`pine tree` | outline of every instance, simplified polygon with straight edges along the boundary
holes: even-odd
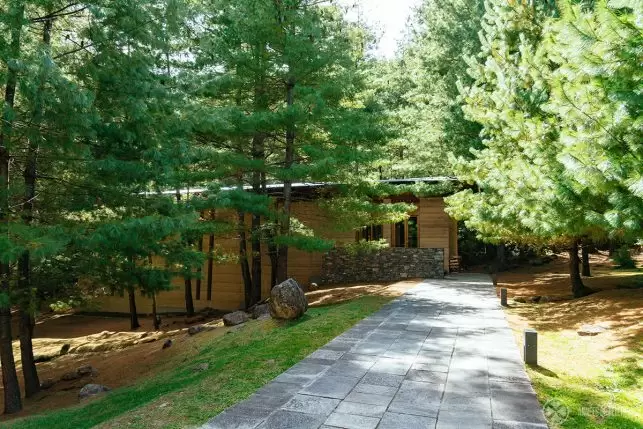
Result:
[[[480,146],[479,125],[464,118],[457,83],[470,84],[473,80],[468,76],[465,58],[479,52],[480,42],[477,34],[481,27],[484,8],[482,0],[424,0],[411,19],[409,34],[396,59],[380,64],[373,72],[379,95],[390,110],[393,124],[399,135],[388,143],[388,156],[381,166],[383,176],[395,178],[451,175],[453,171],[450,165],[444,162],[445,153],[453,153],[459,156],[470,156],[469,149]]]
[[[596,145],[584,135],[576,139],[586,127],[578,127],[582,110],[572,120],[570,99],[563,98],[565,80],[571,78],[571,83],[590,104],[613,120],[618,117],[605,100],[586,87],[587,78],[569,71],[576,68],[592,70],[591,66],[571,57],[568,64],[561,56],[568,42],[576,47],[573,51],[582,56],[578,47],[583,42],[570,38],[567,14],[559,19],[553,6],[546,2],[526,3],[489,1],[486,6],[482,51],[478,59],[472,59],[470,72],[476,83],[462,89],[467,102],[464,114],[483,125],[483,149],[475,152],[475,160],[459,160],[457,168],[460,178],[479,185],[479,192],[463,191],[449,198],[450,212],[477,230],[481,237],[493,241],[509,241],[550,245],[566,245],[569,249],[572,292],[578,297],[590,292],[582,283],[579,268],[578,247],[581,239],[592,238],[602,239],[609,234],[630,234],[640,228],[634,220],[640,213],[640,202],[632,192],[624,192],[623,183],[636,177],[627,172],[623,181],[611,180],[610,186],[596,178],[595,169],[574,168],[577,159],[584,160],[587,167],[600,145]],[[640,171],[640,160],[626,156],[612,160],[630,166],[629,171]],[[607,148],[617,142],[603,128],[585,117],[585,121],[601,131]],[[604,61],[604,70],[610,69],[609,60],[590,58],[594,66]],[[627,138],[637,137],[633,127],[625,127]],[[627,99],[633,99],[626,86],[622,94]],[[625,76],[632,69],[630,64],[623,69]],[[595,182],[587,181],[588,175],[593,175]],[[562,42],[560,49],[552,41]]]

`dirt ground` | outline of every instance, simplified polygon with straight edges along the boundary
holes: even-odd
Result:
[[[125,317],[109,317],[73,314],[49,314],[38,319],[35,331],[34,354],[43,358],[52,357],[49,361],[37,363],[40,381],[51,379],[56,381],[52,388],[42,391],[37,397],[24,400],[24,411],[9,417],[13,418],[78,404],[78,391],[87,383],[103,384],[113,389],[134,383],[139,379],[150,376],[164,369],[164,363],[177,354],[185,354],[187,360],[193,339],[186,332],[186,328],[194,324],[206,324],[213,329],[198,335],[200,342],[204,337],[213,338],[222,335],[230,329],[223,326],[221,319],[215,316],[194,320],[186,320],[183,316],[164,317],[162,331],[152,332],[152,318],[140,318],[141,328],[135,331],[129,331],[129,319]],[[387,284],[347,284],[326,286],[306,294],[311,306],[329,305],[357,298],[365,295],[398,296],[417,284],[419,279]],[[60,380],[63,374],[74,371],[82,365],[90,365],[97,370],[95,374],[69,381]],[[19,343],[14,340],[14,353],[18,367],[18,376],[22,386]],[[66,344],[70,345],[70,353],[59,356],[61,348]],[[173,346],[163,349],[163,343],[172,338]],[[3,389],[0,383],[0,402],[2,399]],[[6,420],[6,416],[0,414],[0,421]]]
[[[591,255],[592,277],[583,278],[584,283],[598,292],[583,298],[571,299],[566,257],[561,255],[552,263],[539,267],[525,267],[498,275],[497,286],[507,288],[510,304],[506,314],[518,342],[522,341],[522,331],[528,327],[533,328],[543,335],[543,344],[539,346],[539,359],[546,365],[557,368],[563,368],[570,374],[586,375],[596,370],[602,363],[616,361],[624,357],[643,343],[643,270],[616,270],[606,254]],[[534,296],[560,297],[563,301],[535,304],[514,302],[510,298]],[[582,325],[598,325],[607,329],[597,336],[580,336],[577,332]],[[567,361],[568,353],[560,351],[561,343],[567,349],[576,351],[573,364]],[[556,347],[548,348],[547,336],[556,341]],[[643,259],[641,255],[636,258],[639,266],[643,264]]]

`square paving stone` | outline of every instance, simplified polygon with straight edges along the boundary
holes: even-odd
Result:
[[[342,360],[355,361],[359,361],[375,363],[377,359],[378,358],[372,355],[368,355],[353,353],[346,353],[339,359]]]
[[[342,357],[345,352],[341,351],[332,350],[324,349],[319,349],[312,353],[308,357],[310,358],[330,360],[336,360]]]
[[[365,416],[374,417],[382,417],[386,410],[387,405],[380,405],[351,402],[347,400],[342,401],[336,409],[336,412],[344,414],[348,414]]]
[[[492,429],[492,425],[491,414],[487,415],[478,413],[467,412],[463,410],[453,411],[443,410],[441,409],[439,413],[437,422],[436,429]]]
[[[436,420],[430,417],[388,412],[384,414],[378,429],[433,429],[435,426]]]
[[[384,386],[365,383],[363,382],[358,384],[357,384],[353,390],[353,392],[373,394],[379,395],[390,396],[392,397],[398,391],[397,387]]]
[[[388,411],[396,413],[407,414],[431,417],[436,417],[440,406],[440,401],[439,396],[432,396],[427,394],[419,395],[415,392],[411,391],[401,391],[398,392],[389,406]]]
[[[347,429],[375,429],[377,426],[380,420],[379,418],[356,415],[346,414],[336,412],[331,414],[325,422],[325,425]]]
[[[380,373],[384,373],[398,375],[405,375],[410,368],[412,361],[408,360],[400,359],[380,358],[376,362],[371,369],[371,371]]]
[[[394,395],[391,394],[387,395],[380,395],[368,393],[363,393],[352,391],[344,400],[348,401],[367,404],[378,405],[382,405],[387,406],[391,401]]]
[[[443,372],[436,372],[420,370],[412,369],[407,373],[405,380],[416,381],[429,383],[433,383],[444,384],[447,378],[447,374]]]
[[[427,371],[447,373],[449,370],[449,366],[430,362],[416,362],[412,364],[411,369],[414,370]]]
[[[364,376],[368,370],[373,364],[372,362],[362,361],[352,361],[342,360],[337,362],[329,368],[326,374],[331,375],[336,375],[354,377],[360,378]]]
[[[318,379],[301,391],[300,393],[305,394],[340,399],[344,399],[358,382],[359,378],[339,376],[325,376]]]
[[[325,398],[321,397],[297,394],[281,408],[283,409],[309,414],[317,414],[325,416],[329,416],[341,401],[338,399]]]
[[[274,413],[263,423],[256,429],[318,429],[324,421],[326,417],[321,415],[309,414],[302,413],[285,410],[279,410]]]
[[[546,424],[546,422],[541,406],[537,399],[535,394],[518,392],[504,392],[492,391],[491,404],[494,419],[500,420],[515,421],[531,423],[539,423]]]
[[[472,393],[454,393],[446,391],[442,399],[441,410],[466,411],[476,412],[482,415],[491,415],[491,403],[490,396]]]
[[[256,417],[244,415],[239,415],[223,412],[209,421],[204,425],[203,429],[254,429],[265,420],[263,417]]]
[[[404,375],[399,375],[389,374],[374,372],[371,370],[363,377],[362,382],[368,384],[379,385],[384,386],[395,387],[395,388],[399,387],[404,379]]]

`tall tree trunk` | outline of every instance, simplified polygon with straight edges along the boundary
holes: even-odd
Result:
[[[191,278],[184,278],[184,287],[185,291],[184,292],[186,309],[186,313],[188,317],[194,316],[195,312],[193,299],[192,292],[192,283]]]
[[[202,273],[202,262],[197,269],[196,289],[196,299],[199,300],[201,299]],[[203,237],[201,236],[199,237],[198,248],[199,252],[203,253]]]
[[[22,405],[12,346],[12,337],[10,291],[9,285],[10,267],[8,263],[0,263],[0,294],[4,295],[0,309],[0,361],[4,391],[4,414],[10,414],[22,410]],[[11,111],[13,109],[17,84],[17,71],[14,65],[9,65],[6,75],[6,81],[0,129],[0,231],[3,235],[8,233],[9,200],[10,154],[8,145],[13,125],[13,115]],[[24,4],[20,2],[12,2],[8,8],[10,15],[8,21],[11,25],[11,41],[9,55],[10,59],[19,59],[21,38],[24,15]]]
[[[569,266],[570,278],[572,289],[573,297],[578,298],[591,294],[593,291],[585,286],[582,281],[579,268],[580,263],[579,259],[578,250],[578,241],[574,240],[569,249]]]
[[[214,234],[209,234],[208,255],[207,278],[207,283],[206,298],[208,301],[212,301],[213,278],[213,263],[214,263],[212,254],[214,250]]]
[[[497,268],[497,272],[505,271],[507,267],[506,258],[506,245],[503,243],[497,246],[497,256],[496,260]]]
[[[283,212],[280,224],[280,235],[285,238],[290,235],[291,208],[292,190],[292,180],[290,177],[289,172],[294,162],[295,128],[294,122],[287,125],[286,136],[286,141],[284,167],[286,171],[283,190]],[[285,281],[288,277],[288,245],[284,243],[280,243],[278,247],[277,270],[276,281],[279,283]],[[286,83],[286,101],[288,108],[292,108],[294,101],[295,80],[291,76]]]
[[[262,275],[262,264],[261,241],[262,236],[261,229],[261,216],[253,212],[251,222],[251,231],[252,289],[251,300],[253,305],[261,301]],[[252,150],[253,160],[263,162],[265,155],[264,142],[265,138],[263,133],[256,133],[253,139],[253,145]],[[262,171],[255,168],[252,174],[252,188],[254,193],[258,195],[262,193]],[[258,97],[257,93],[260,90],[255,90],[256,97]]]
[[[34,326],[34,318],[30,312],[20,309],[19,314],[20,347],[21,351],[21,361],[24,381],[25,395],[28,398],[33,396],[40,391],[40,383],[36,367],[33,351],[33,346],[32,342]]]
[[[247,254],[247,243],[245,219],[245,213],[239,210],[238,215],[238,222],[237,226],[239,231],[239,260],[244,286],[244,304],[246,309],[253,305],[252,298],[252,281],[248,259]]]
[[[129,287],[128,290],[129,303],[130,317],[130,329],[133,330],[139,329],[140,325],[137,312],[135,296],[135,290],[133,287]]]
[[[159,315],[158,317],[157,308],[156,293],[155,291],[152,295],[152,310],[153,322],[154,330],[157,331],[160,329],[161,321]]]
[[[34,326],[31,312],[35,306],[32,300],[33,296],[31,292],[31,265],[30,250],[25,250],[18,261],[18,271],[19,275],[18,286],[23,298],[20,304],[20,341],[22,368],[25,387],[25,397],[32,397],[40,391],[40,384],[33,353],[32,339]],[[39,147],[39,131],[35,131],[28,141],[27,153],[23,175],[25,188],[22,209],[22,219],[26,226],[32,224],[33,219],[34,201],[36,197],[36,186],[37,158]],[[47,78],[44,71],[39,76],[39,86],[32,119],[33,126],[37,127],[42,120],[43,106],[42,93]],[[48,54],[51,41],[51,31],[53,22],[50,18],[44,22],[42,40],[44,48]]]
[[[581,249],[582,259],[582,276],[586,277],[590,277],[591,276],[589,256],[589,243],[583,242],[582,245]]]

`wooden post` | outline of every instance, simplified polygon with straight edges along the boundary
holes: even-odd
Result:
[[[505,288],[501,288],[500,291],[501,305],[505,307],[507,307],[508,306],[507,301],[507,289]]]
[[[524,362],[528,365],[537,365],[537,332],[533,329],[526,329],[524,332]]]

